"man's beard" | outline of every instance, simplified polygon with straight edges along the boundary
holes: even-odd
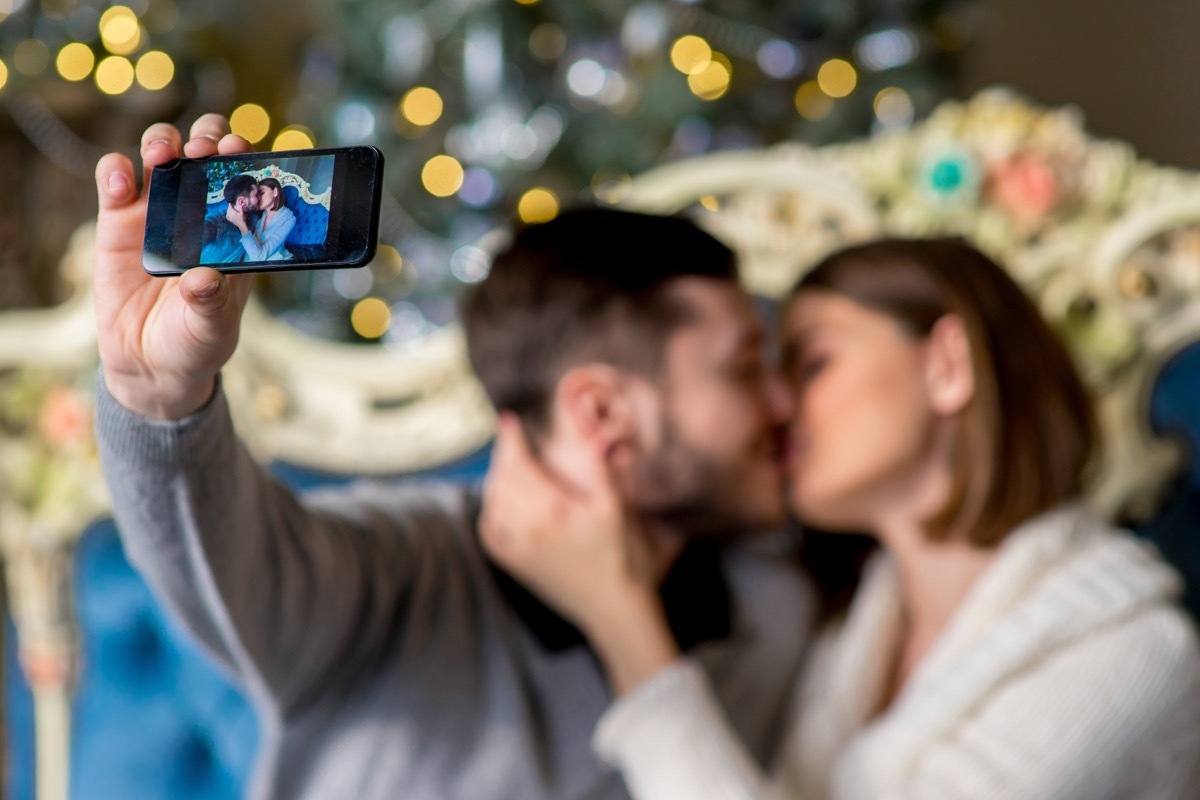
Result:
[[[741,496],[742,480],[737,479],[738,466],[702,453],[683,441],[671,420],[663,417],[663,439],[660,447],[646,458],[633,475],[631,504],[637,512],[687,538],[730,538],[765,529],[779,522],[769,510],[751,508]]]

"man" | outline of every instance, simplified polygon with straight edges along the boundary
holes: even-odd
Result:
[[[601,799],[628,797],[620,779],[590,751],[591,730],[611,697],[594,654],[576,629],[485,556],[478,537],[479,497],[472,487],[366,482],[296,498],[253,461],[234,434],[217,375],[234,350],[251,277],[198,268],[170,280],[150,277],[141,270],[139,249],[145,212],[128,159],[112,153],[98,162],[99,215],[95,291],[103,379],[98,384],[98,437],[126,552],[163,601],[245,688],[263,722],[262,753],[249,795],[256,798]],[[709,673],[734,726],[758,758],[768,760],[807,631],[790,610],[811,605],[806,586],[786,555],[771,547],[725,547],[732,536],[778,525],[783,516],[776,434],[790,408],[780,383],[763,367],[760,329],[726,248],[684,220],[592,209],[519,230],[463,307],[471,360],[498,410],[517,415],[546,465],[567,481],[582,482],[561,431],[604,450],[627,503],[667,545],[656,550],[671,627],[680,643]],[[194,157],[249,149],[220,116],[206,115],[195,124],[182,152]],[[173,127],[155,124],[142,137],[145,169],[179,155],[182,137]]]
[[[242,231],[235,221],[235,217],[241,219],[258,208],[259,192],[258,183],[252,175],[238,174],[228,179],[223,190],[226,208],[222,211],[208,213],[205,218],[201,252],[199,264],[217,264],[245,261],[245,250],[242,244]]]

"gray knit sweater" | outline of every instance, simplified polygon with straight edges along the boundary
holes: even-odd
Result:
[[[588,743],[593,729],[611,699],[594,654],[573,629],[487,561],[479,548],[474,525],[478,502],[473,490],[461,486],[367,481],[297,497],[256,463],[236,437],[223,393],[191,418],[164,424],[129,413],[109,396],[100,381],[98,403],[98,436],[116,519],[129,558],[160,598],[210,654],[239,681],[259,712],[263,732],[258,764],[248,798],[463,800],[607,799],[628,797],[619,775],[595,758]],[[712,685],[734,729],[761,764],[771,759],[814,608],[808,587],[776,536],[760,536],[735,549],[680,560],[668,604],[672,627]]]

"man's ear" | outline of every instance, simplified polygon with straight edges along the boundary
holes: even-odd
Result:
[[[552,416],[555,433],[562,433],[599,447],[606,452],[635,437],[637,430],[635,402],[630,391],[630,376],[611,365],[592,363],[570,368],[559,380],[554,395]]]
[[[962,320],[957,315],[947,314],[937,321],[928,336],[926,348],[925,375],[928,393],[935,412],[948,416],[955,415],[964,409],[975,393],[975,377],[970,345]]]

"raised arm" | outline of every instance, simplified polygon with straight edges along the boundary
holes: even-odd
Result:
[[[138,194],[132,163],[121,154],[109,154],[99,160],[96,172],[99,200],[93,285],[99,350],[109,392],[126,408],[145,417],[162,420],[179,419],[199,409],[213,394],[216,377],[236,348],[241,315],[253,284],[250,276],[226,276],[208,267],[198,267],[173,278],[150,277],[141,266],[147,198]],[[141,151],[145,181],[153,167],[180,156],[200,157],[221,153],[247,152],[250,148],[244,139],[230,134],[226,119],[216,114],[203,116],[192,127],[189,140],[184,144],[178,130],[167,124],[154,124],[143,134]]]
[[[236,347],[240,317],[251,286],[247,276],[227,276],[200,266],[175,279],[148,276],[140,264],[146,201],[138,196],[131,163],[118,154],[100,160],[96,171],[100,201],[94,286],[102,370],[98,391],[97,434],[116,519],[128,556],[157,594],[214,656],[236,673],[253,692],[285,707],[304,701],[339,670],[360,668],[395,635],[401,620],[397,612],[423,553],[439,537],[412,535],[449,522],[433,502],[409,511],[381,497],[364,497],[320,508],[301,502],[253,459],[236,436],[217,375]],[[229,135],[226,120],[212,114],[197,122],[183,151],[192,156],[247,150],[245,142]],[[145,133],[142,150],[146,170],[180,154],[180,136],[173,127],[156,124]]]

